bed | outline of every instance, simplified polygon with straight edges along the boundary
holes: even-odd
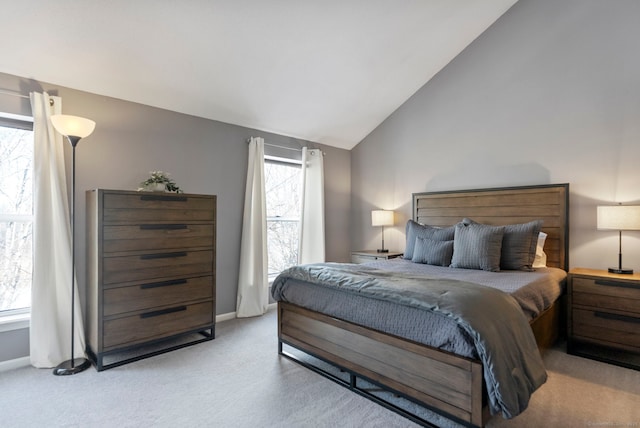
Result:
[[[426,421],[375,397],[358,387],[358,379],[363,379],[452,419],[473,426],[483,426],[496,408],[495,372],[510,370],[495,355],[512,354],[511,349],[492,353],[489,345],[489,360],[485,351],[485,342],[473,349],[460,345],[453,339],[434,344],[412,335],[413,319],[408,327],[392,317],[397,306],[420,306],[414,295],[419,286],[416,272],[405,272],[405,267],[412,264],[413,260],[399,260],[392,266],[329,265],[315,266],[311,269],[321,277],[329,275],[336,284],[367,282],[369,276],[379,275],[365,293],[332,293],[327,291],[328,284],[316,288],[315,279],[308,277],[311,267],[296,267],[287,278],[278,278],[274,283],[273,297],[278,301],[278,337],[280,354],[293,358],[314,370],[319,369],[283,350],[283,343],[340,368],[349,374],[348,387],[420,423],[428,425]],[[493,227],[542,221],[541,231],[547,236],[544,245],[547,268],[537,268],[530,274],[541,276],[544,270],[555,271],[558,290],[546,302],[525,304],[525,309],[513,310],[507,307],[516,299],[501,297],[507,293],[492,291],[496,304],[494,311],[512,314],[519,322],[495,323],[497,329],[509,325],[509,330],[504,330],[498,335],[513,336],[527,343],[520,350],[518,345],[513,347],[515,353],[537,369],[539,355],[535,351],[536,347],[542,351],[554,343],[562,332],[563,278],[568,266],[568,184],[561,184],[463,191],[418,193],[413,195],[413,211],[411,223],[445,229],[463,223]],[[450,312],[443,317],[440,306],[423,321],[447,319],[437,327],[419,327],[418,331],[429,330],[438,335],[440,329],[461,330],[462,342],[470,340],[478,346],[476,331],[491,331],[494,327],[489,319],[469,329],[452,327]],[[452,307],[463,301],[460,305],[473,313],[472,318],[480,312],[472,308],[474,299],[484,299],[481,307],[493,307],[493,298],[477,294],[466,298],[454,281],[469,280],[453,278],[449,280],[439,279],[437,287],[446,287],[446,281],[453,281],[451,289],[437,288],[439,295],[452,299]],[[410,304],[397,305],[386,300],[387,288],[377,286],[383,283],[385,287],[399,283],[401,298]],[[492,288],[474,284],[483,281],[472,279],[464,284],[483,292]],[[446,272],[460,271],[469,274],[472,269],[458,269],[436,266],[432,270]],[[533,392],[547,377],[541,378],[538,370],[529,392]],[[488,269],[478,269],[494,274],[527,276],[521,272],[492,272]],[[379,314],[373,321],[360,317],[368,311]],[[458,316],[455,325],[467,327],[465,317],[461,323]],[[518,396],[515,400],[523,401],[526,408],[528,396],[522,399]],[[458,313],[457,307],[452,310],[455,318]],[[449,309],[449,300],[442,307]],[[341,304],[350,305],[337,310]],[[420,308],[414,307],[409,310],[415,312]],[[521,319],[525,319],[524,333]]]

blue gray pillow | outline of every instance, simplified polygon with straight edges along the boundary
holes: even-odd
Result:
[[[535,259],[538,237],[543,221],[541,220],[536,220],[531,222],[505,226],[505,230],[503,238],[501,257],[501,269],[512,270],[525,270],[529,271],[533,270],[532,266]]]
[[[487,271],[500,271],[500,266],[502,242],[504,232],[504,226],[492,226],[476,223],[466,224],[462,222],[455,225],[454,249],[452,259],[451,267],[457,268],[474,269],[479,269]]]
[[[542,226],[543,220],[535,220],[527,223],[509,225],[505,225],[501,251],[500,268],[504,270],[522,270],[531,271],[536,253],[538,236]],[[472,220],[465,218],[461,223],[468,224],[479,224]]]
[[[416,237],[412,260],[415,263],[420,263],[441,266],[449,266],[451,263],[454,245],[454,240],[444,241],[439,241],[427,238]]]
[[[443,228],[419,224],[413,220],[408,220],[406,227],[406,242],[404,254],[404,258],[408,260],[412,260],[417,237],[425,238],[437,241],[449,241],[454,239],[455,227],[453,226]]]

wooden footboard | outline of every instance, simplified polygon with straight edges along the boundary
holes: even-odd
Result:
[[[489,412],[483,412],[483,379],[482,366],[479,361],[462,357],[343,321],[287,303],[278,302],[278,330],[279,340],[318,357],[420,403],[441,413],[475,426],[482,426]]]
[[[278,302],[278,336],[280,341],[324,360],[374,382],[440,413],[474,426],[483,426],[489,417],[484,389],[482,365],[480,361],[463,357],[347,322],[285,302]],[[559,325],[562,319],[562,299],[558,301],[533,321],[531,326],[541,352],[553,345],[562,331]]]

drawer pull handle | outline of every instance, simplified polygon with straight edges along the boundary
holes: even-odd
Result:
[[[144,319],[163,315],[173,313],[179,312],[188,310],[186,306],[181,306],[177,307],[169,308],[166,309],[155,311],[140,314],[140,318]]]
[[[148,254],[142,255],[140,257],[141,260],[159,259],[164,258],[170,258],[185,257],[187,256],[187,252],[173,252],[171,253]]]
[[[595,280],[595,284],[598,285],[615,287],[624,288],[640,289],[640,286],[630,283],[619,282],[615,281],[599,280]]]
[[[177,230],[186,229],[189,227],[185,224],[143,224],[138,227],[142,230]]]
[[[180,202],[187,202],[188,198],[186,197],[180,197],[164,195],[142,195],[144,196],[140,196],[140,200],[145,201],[159,201]]]
[[[613,320],[628,322],[640,323],[640,318],[636,318],[634,317],[617,314],[602,312],[597,311],[593,313],[597,317]]]
[[[181,285],[186,284],[188,280],[184,279],[181,279],[177,280],[171,280],[159,282],[143,284],[139,286],[142,289],[150,289],[168,286]]]

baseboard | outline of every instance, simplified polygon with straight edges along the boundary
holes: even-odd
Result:
[[[237,318],[236,317],[236,312],[232,312],[228,313],[219,315],[216,316],[216,323],[233,319]]]
[[[216,316],[216,323],[233,319],[237,318],[236,317],[236,312],[232,312],[228,313],[219,315]],[[273,310],[277,309],[277,302],[275,303],[268,304],[267,308],[267,312]]]
[[[23,367],[30,365],[30,356],[25,356],[27,357],[23,357],[11,360],[4,361],[0,362],[0,372],[7,371]]]

